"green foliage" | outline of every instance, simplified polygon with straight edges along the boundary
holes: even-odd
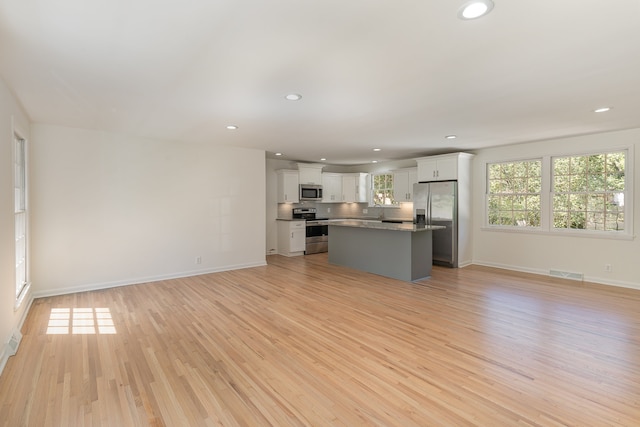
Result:
[[[556,157],[552,159],[552,194],[551,201],[553,208],[552,220],[554,228],[602,230],[624,230],[624,205],[626,152],[613,152],[589,155]],[[541,223],[542,162],[538,160],[490,164],[488,168],[488,220],[491,225],[539,227]]]
[[[377,174],[373,176],[373,183],[372,187],[373,195],[373,205],[392,205],[397,204],[393,197],[393,174]]]
[[[625,152],[614,152],[591,155],[559,157],[553,159],[553,220],[554,228],[567,228],[601,230],[624,230]]]
[[[496,225],[539,227],[541,215],[540,197],[541,185],[541,160],[491,164],[488,171],[489,179],[489,189],[488,206],[489,224]]]

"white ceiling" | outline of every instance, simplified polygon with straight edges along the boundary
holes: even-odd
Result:
[[[355,164],[559,137],[640,127],[640,0],[494,0],[494,11],[482,18],[465,22],[456,17],[461,0],[0,0],[0,74],[12,89],[33,122],[120,132],[146,137],[246,147],[283,152],[287,159],[317,162],[324,156],[329,164]],[[284,96],[294,91],[304,96],[300,102],[285,101]],[[593,113],[600,106],[614,107],[607,113]],[[230,123],[240,127],[233,132],[224,127]],[[447,134],[457,134],[456,140],[445,140]]]

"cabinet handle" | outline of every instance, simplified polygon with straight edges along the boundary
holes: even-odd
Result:
[[[294,238],[294,234],[292,231],[291,236],[292,240]]]

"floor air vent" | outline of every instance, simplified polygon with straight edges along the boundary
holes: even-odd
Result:
[[[7,344],[8,354],[8,356],[12,356],[16,354],[18,346],[19,346],[22,336],[22,335],[18,330],[14,330]]]
[[[585,276],[581,273],[569,272],[557,270],[550,270],[549,275],[550,273],[550,276],[568,279],[582,281],[584,277]]]

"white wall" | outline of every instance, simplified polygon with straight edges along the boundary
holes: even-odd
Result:
[[[32,126],[32,275],[35,296],[50,295],[265,264],[265,177],[265,155],[263,151],[184,142],[169,142],[95,131],[37,124]],[[196,264],[196,257],[201,257],[201,264]]]
[[[484,221],[484,196],[485,166],[487,162],[518,160],[545,155],[574,154],[628,147],[633,147],[634,184],[635,211],[633,221],[636,234],[640,225],[640,206],[638,206],[640,186],[640,129],[631,130],[552,140],[477,151],[473,162],[474,186],[474,263],[511,269],[546,274],[551,270],[582,273],[587,281],[631,287],[640,289],[640,269],[637,264],[640,259],[640,241],[636,237],[632,240],[617,240],[597,238],[563,236],[491,231],[482,228]],[[610,274],[604,271],[604,263],[612,264],[613,270]]]
[[[0,78],[0,372],[2,371],[8,356],[6,345],[14,329],[19,330],[31,300],[31,292],[26,296],[19,307],[15,308],[15,240],[14,217],[13,146],[13,131],[18,131],[23,138],[29,139],[29,123],[28,119],[4,82]]]

